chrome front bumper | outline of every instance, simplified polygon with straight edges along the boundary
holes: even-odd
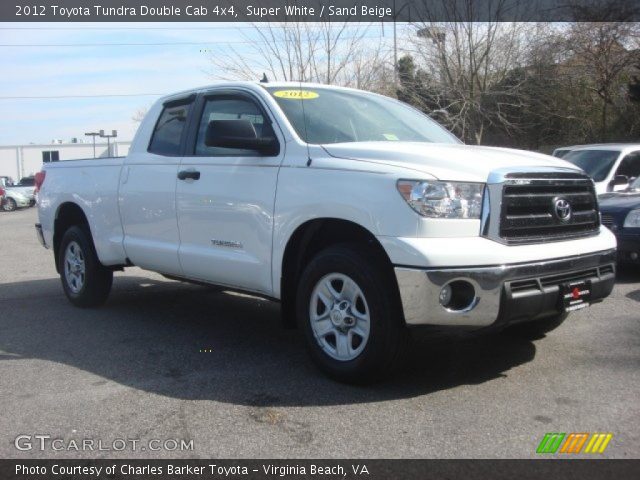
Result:
[[[616,249],[593,253],[539,262],[465,268],[442,268],[420,269],[399,266],[395,268],[405,319],[408,325],[487,326],[495,324],[532,320],[559,313],[559,284],[577,279],[591,281],[591,302],[598,302],[610,294],[615,281],[615,271]],[[440,292],[444,286],[458,280],[470,283],[475,291],[475,299],[465,308],[458,310],[447,309],[440,304]]]

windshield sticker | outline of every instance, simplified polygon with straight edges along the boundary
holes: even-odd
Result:
[[[273,95],[280,98],[289,99],[296,99],[303,100],[314,99],[319,97],[318,93],[306,90],[281,90],[273,93]]]
[[[395,134],[383,133],[382,135],[384,136],[386,140],[393,141],[398,141],[399,139]]]

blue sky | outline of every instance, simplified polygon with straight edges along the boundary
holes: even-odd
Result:
[[[199,23],[125,23],[50,23],[36,24],[0,23],[0,57],[3,67],[0,77],[0,103],[4,112],[0,120],[0,145],[50,143],[54,138],[68,141],[73,137],[83,138],[84,132],[102,129],[109,131],[117,129],[121,140],[131,140],[137,125],[131,118],[137,110],[147,108],[158,96],[141,94],[165,94],[210,83],[221,76],[211,64],[210,57],[219,49],[229,48],[224,42],[242,42],[253,35],[252,26],[244,24]],[[119,95],[124,94],[138,96],[43,99],[6,99],[15,97],[89,95]],[[76,46],[97,43],[174,43],[170,45],[102,46]],[[233,43],[234,48],[240,52],[247,48],[244,44]],[[49,46],[69,43],[75,46]],[[17,47],[25,44],[42,46]],[[193,45],[180,45],[176,43],[193,43]],[[388,24],[387,35],[392,31]]]

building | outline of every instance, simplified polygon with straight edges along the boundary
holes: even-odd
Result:
[[[0,146],[0,176],[8,176],[17,182],[20,178],[32,175],[41,170],[44,163],[77,159],[89,159],[94,157],[94,147],[92,143],[55,143],[49,144],[39,144]],[[127,141],[115,141],[110,143],[110,153],[107,143],[95,143],[95,157],[127,156],[131,142]]]

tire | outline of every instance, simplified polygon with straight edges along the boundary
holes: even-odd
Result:
[[[537,320],[521,323],[508,327],[505,331],[507,334],[526,339],[535,339],[542,338],[547,333],[557,328],[565,321],[569,314],[565,312],[554,316]]]
[[[6,198],[3,204],[2,205],[2,209],[7,212],[15,211],[17,209],[17,205],[14,199],[10,198]]]
[[[296,299],[296,315],[299,327],[304,334],[308,351],[314,361],[322,371],[338,381],[349,383],[367,383],[384,378],[399,366],[407,349],[408,331],[403,321],[401,307],[391,272],[371,253],[367,254],[360,245],[336,245],[318,253],[306,267],[300,278]]]
[[[76,306],[85,308],[102,305],[106,300],[110,292],[113,278],[113,272],[102,265],[99,261],[87,227],[72,226],[64,234],[58,252],[60,275],[64,291],[68,299]]]

